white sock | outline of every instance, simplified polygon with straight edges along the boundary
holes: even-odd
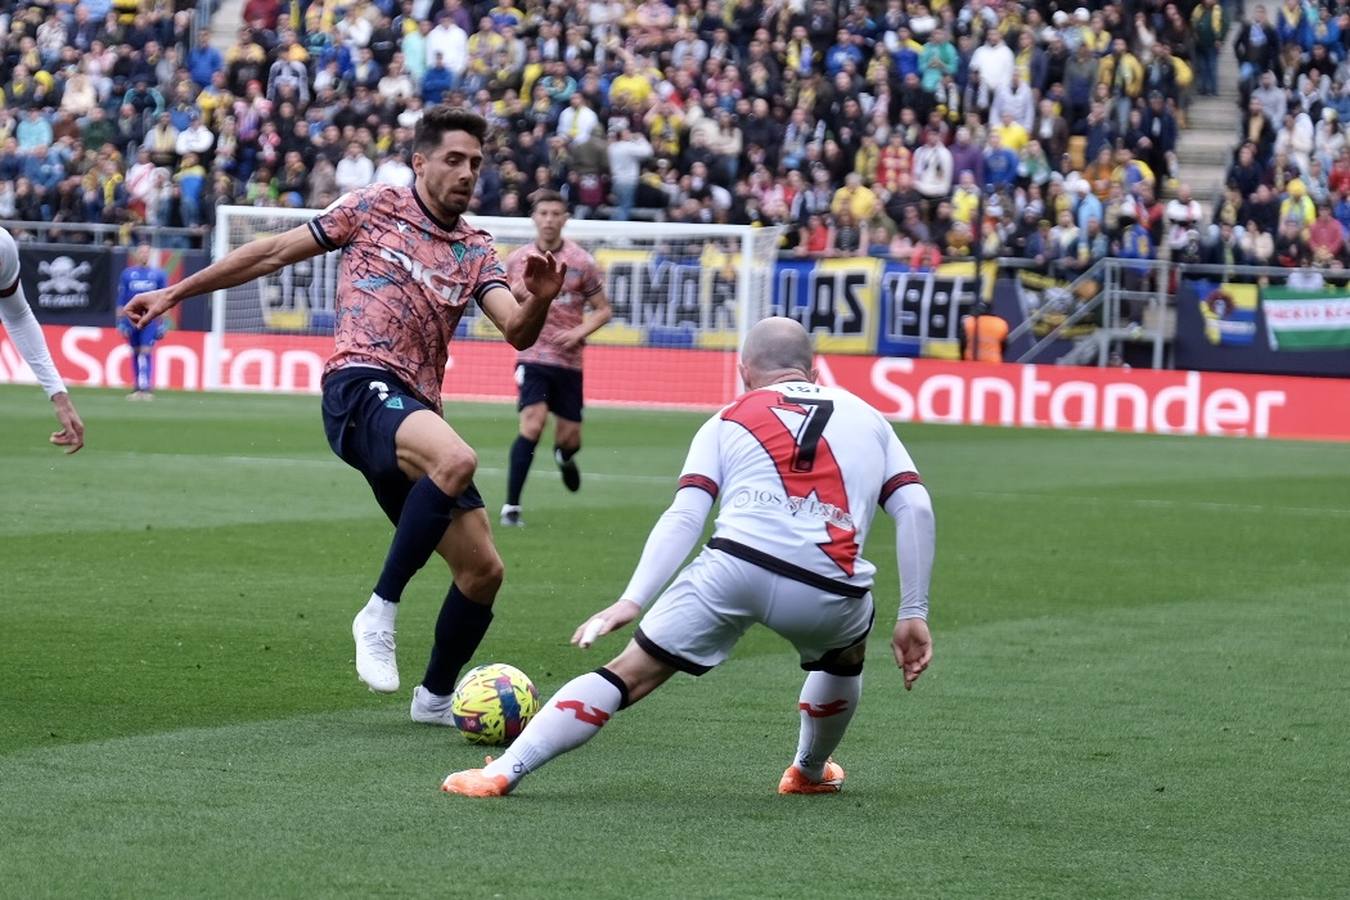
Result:
[[[549,700],[521,734],[501,756],[485,768],[484,773],[489,776],[505,775],[513,786],[527,774],[537,769],[552,759],[587,742],[621,706],[626,692],[615,683],[618,679],[606,670],[599,670],[578,677],[567,683]]]
[[[823,776],[825,763],[840,743],[859,702],[862,684],[862,676],[839,676],[817,671],[808,674],[799,697],[799,708],[801,723],[795,765],[810,778],[819,781]]]
[[[398,604],[384,600],[377,594],[373,593],[363,609],[363,613],[377,625],[377,630],[394,631],[398,608]]]

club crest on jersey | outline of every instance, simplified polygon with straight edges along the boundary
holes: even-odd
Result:
[[[407,271],[415,281],[420,283],[439,298],[451,306],[463,306],[467,301],[464,292],[464,286],[443,275],[429,269],[420,262],[395,249],[381,246],[380,257],[384,260],[397,263]]]

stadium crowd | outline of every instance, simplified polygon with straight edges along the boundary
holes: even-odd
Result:
[[[238,38],[223,54],[192,34],[190,6],[153,0],[5,2],[0,123],[0,219],[149,224],[205,228],[223,203],[324,207],[344,191],[374,182],[411,182],[410,139],[424,106],[446,101],[476,109],[494,126],[474,208],[482,214],[522,215],[538,187],[560,189],[579,216],[789,225],[784,251],[812,255],[887,254],[922,263],[976,254],[1024,256],[1069,276],[1103,256],[1287,260],[1341,258],[1350,217],[1350,155],[1339,122],[1350,103],[1346,16],[1300,0],[1252,9],[1235,42],[1244,77],[1243,139],[1210,229],[1188,187],[1176,184],[1177,142],[1191,94],[1216,92],[1217,62],[1235,11],[1217,0],[1141,0],[1074,7],[1053,2],[881,0],[870,5],[829,0],[529,0],[520,9],[507,0],[246,0]]]
[[[1215,206],[1213,221],[1222,234],[1217,243],[1225,259],[1261,265],[1343,267],[1350,259],[1346,238],[1350,223],[1350,151],[1343,125],[1350,113],[1350,17],[1344,5],[1276,0],[1253,6],[1233,41],[1241,76],[1237,134],[1233,158],[1226,175],[1224,197]]]

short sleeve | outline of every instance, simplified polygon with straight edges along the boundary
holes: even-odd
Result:
[[[509,290],[506,268],[502,264],[494,247],[489,243],[483,256],[474,282],[473,295],[475,301],[481,301],[487,292],[497,286]]]
[[[715,500],[719,494],[722,481],[720,442],[721,415],[708,420],[697,432],[692,442],[676,489],[695,488],[706,491]]]
[[[905,447],[888,423],[882,422],[889,437],[886,444],[884,470],[885,478],[877,501],[883,508],[891,496],[902,487],[913,484],[922,484],[917,468]]]
[[[367,205],[365,191],[351,191],[338,199],[309,222],[309,229],[320,246],[329,251],[334,251],[345,247],[356,237],[361,221],[361,212]]]
[[[601,292],[604,288],[603,271],[595,259],[588,255],[588,261],[581,286],[581,293],[583,297],[590,298]]]
[[[19,255],[17,245],[10,233],[4,229],[0,229],[0,295],[8,295],[12,293],[19,280]]]

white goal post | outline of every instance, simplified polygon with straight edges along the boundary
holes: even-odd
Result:
[[[703,407],[729,401],[738,391],[737,353],[750,326],[772,312],[776,260],[781,230],[741,226],[571,220],[564,233],[597,258],[614,314],[612,321],[589,340],[585,365],[588,402]],[[220,374],[238,350],[262,341],[268,346],[319,349],[335,327],[340,251],[292,265],[270,276],[213,295],[211,340],[217,365],[207,365],[207,387],[232,386]],[[514,353],[479,309],[469,306],[451,344],[445,389],[447,399],[511,399]],[[228,206],[218,209],[212,256],[217,260],[248,241],[301,225],[318,214],[318,210]],[[531,219],[470,216],[471,223],[493,234],[500,257],[535,238]],[[316,389],[313,379],[292,389]]]

